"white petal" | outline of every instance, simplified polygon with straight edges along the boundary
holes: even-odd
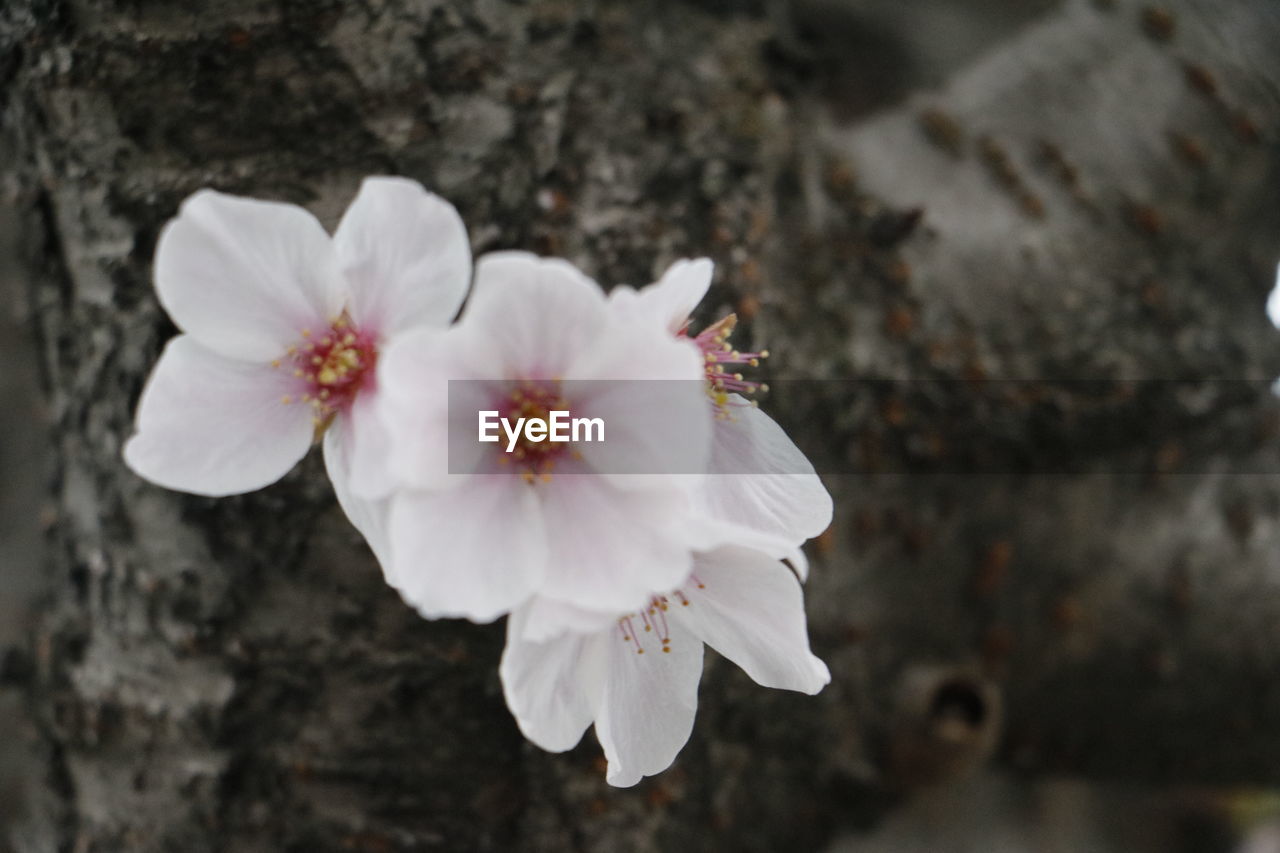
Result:
[[[179,335],[169,342],[142,392],[137,412],[137,433],[125,444],[124,459],[138,475],[167,488],[208,496],[222,496],[255,490],[278,480],[306,454],[314,434],[310,408],[296,400],[295,379],[285,371],[226,358],[203,347],[189,335]],[[296,401],[286,406],[281,399],[293,393]]]
[[[634,643],[624,641],[621,628],[602,634],[594,642],[604,645],[605,674],[596,713],[596,733],[608,760],[607,780],[609,784],[624,787],[635,785],[641,778],[666,770],[689,738],[696,713],[698,685],[702,674],[703,643],[674,621],[670,625],[670,653],[663,653],[654,632],[638,632],[644,653],[638,654]]]
[[[507,624],[507,640],[500,664],[499,671],[507,704],[525,736],[540,747],[553,752],[562,752],[576,745],[593,719],[592,705],[583,689],[580,670],[585,665],[584,652],[591,635],[567,634],[545,642],[531,642],[523,638],[522,624],[524,619],[523,609],[512,614]]]
[[[541,595],[535,595],[528,603],[522,606],[521,637],[528,642],[540,643],[570,632],[579,634],[594,633],[609,628],[617,619],[617,611],[603,612],[579,607]]]
[[[832,499],[808,460],[776,422],[762,411],[749,405],[740,397],[733,395],[732,420],[715,419],[710,463],[705,494],[707,512],[714,518],[743,525],[797,544],[822,533],[831,523],[833,512]]]
[[[807,558],[798,543],[744,524],[711,517],[699,512],[690,520],[688,542],[690,549],[700,552],[712,551],[725,546],[736,546],[757,551],[775,560],[786,560],[792,565],[801,581],[807,580],[809,566]]]
[[[601,342],[573,365],[564,393],[573,405],[573,416],[599,417],[604,423],[604,442],[583,443],[576,448],[593,470],[624,484],[628,474],[654,475],[661,474],[689,475],[707,471],[712,438],[714,413],[706,395],[703,363],[695,347],[653,326],[634,322],[614,322]]]
[[[323,328],[342,311],[346,288],[338,268],[330,239],[314,216],[295,205],[241,198],[203,189],[184,202],[177,217],[162,230],[156,250],[155,275],[158,297],[175,323],[205,346],[228,357],[265,361],[281,356],[287,347],[301,339],[301,330]]]
[[[675,334],[686,325],[691,315],[708,291],[712,278],[714,266],[710,259],[701,258],[694,260],[683,259],[675,262],[656,283],[644,288],[637,293],[629,289],[615,288],[610,295],[616,309],[624,313],[642,312],[663,324],[670,333]]]
[[[550,481],[529,486],[529,491],[538,493],[546,525],[549,560],[546,578],[539,591],[546,596],[588,611],[622,613],[645,604],[651,594],[672,589],[687,576],[692,563],[687,543],[680,535],[682,515],[675,495],[659,490],[622,490],[593,475],[554,475]],[[513,485],[520,481],[508,476]]]
[[[389,482],[426,490],[450,486],[450,472],[476,471],[479,453],[490,448],[477,442],[474,409],[470,421],[464,421],[464,405],[451,405],[451,392],[466,397],[464,392],[476,390],[477,382],[451,383],[451,379],[467,379],[466,371],[458,365],[458,338],[463,332],[457,326],[447,331],[419,328],[397,336],[380,355],[377,379],[377,416],[386,433],[387,442],[383,473],[391,480],[377,478],[377,460],[370,458],[371,465],[362,466],[354,488],[367,498],[387,495]]]
[[[1277,268],[1277,280],[1275,285],[1268,298],[1266,309],[1269,318],[1275,327],[1280,328],[1280,267]]]
[[[357,456],[362,424],[347,415],[337,417],[325,435],[324,448],[325,464],[339,504],[354,527],[363,535],[391,586],[397,586],[391,573],[389,533],[388,529],[390,506],[389,499],[369,500],[357,496],[352,489],[353,458]]]
[[[605,297],[598,285],[564,260],[539,258],[524,252],[500,252],[483,256],[477,261],[474,289],[459,324],[482,337],[476,342],[484,345],[483,354],[490,367],[490,375],[478,378],[509,379],[556,378],[564,376],[567,369],[582,353],[599,342],[608,314]]]
[[[637,311],[645,310],[641,305],[639,291],[630,285],[620,284],[614,286],[608,291],[607,296],[610,309],[622,317],[633,317]]]
[[[666,320],[669,330],[673,333],[680,331],[688,321],[690,316],[707,293],[711,283],[714,267],[713,263],[708,257],[692,260],[679,260],[669,267],[658,282],[641,292],[641,299],[652,303]]]
[[[471,274],[471,256],[467,230],[453,206],[412,180],[390,177],[367,177],[334,234],[337,259],[351,287],[350,312],[358,327],[374,329],[386,337],[417,325],[444,327],[452,321],[466,294]]]
[[[727,547],[697,556],[692,581],[682,589],[691,603],[687,606],[672,605],[673,619],[684,621],[697,636],[742,668],[750,677],[763,686],[815,694],[830,681],[829,669],[809,649],[803,599],[799,583],[787,566],[750,549]]]
[[[374,387],[367,387],[358,392],[350,407],[333,425],[341,427],[340,433],[344,441],[345,470],[352,494],[380,498],[389,495],[397,483],[392,468],[388,431],[378,414],[378,394]]]
[[[520,605],[541,585],[546,567],[546,544],[538,503],[527,485],[511,476],[477,476],[456,488],[432,492],[412,490],[398,491],[392,499],[390,526],[393,576],[403,598],[428,618],[463,617],[479,622],[489,622]]]

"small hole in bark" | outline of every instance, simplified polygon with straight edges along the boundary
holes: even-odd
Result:
[[[969,666],[913,666],[902,675],[897,722],[890,734],[886,776],[895,789],[908,790],[960,778],[982,765],[989,757],[999,738],[1003,713],[1000,690]]]
[[[930,707],[929,717],[933,724],[943,726],[958,722],[975,729],[983,725],[988,713],[987,704],[979,687],[966,679],[953,679],[944,682],[936,688]]]

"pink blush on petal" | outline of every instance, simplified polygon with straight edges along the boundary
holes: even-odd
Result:
[[[345,314],[332,322],[328,329],[318,335],[308,328],[301,329],[299,342],[289,347],[283,357],[272,362],[272,367],[291,370],[297,382],[297,397],[285,396],[282,402],[290,404],[296,401],[308,404],[314,409],[313,419],[318,430],[324,430],[336,415],[349,409],[357,393],[372,389],[376,374],[375,370],[378,354],[375,334],[354,326]]]

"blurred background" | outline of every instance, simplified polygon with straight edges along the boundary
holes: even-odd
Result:
[[[23,778],[35,770],[29,754],[35,736],[25,718],[22,692],[13,685],[14,669],[25,666],[10,650],[24,645],[33,627],[33,610],[39,592],[42,567],[41,507],[46,505],[49,439],[37,377],[37,364],[24,285],[17,267],[18,236],[16,219],[7,207],[0,207],[0,299],[5,307],[0,322],[0,360],[5,368],[0,373],[0,437],[0,562],[0,650],[0,758],[0,825],[8,825],[22,799]],[[13,155],[0,143],[0,158]]]
[[[760,332],[794,344],[792,368],[804,374],[916,376],[922,366],[955,363],[955,376],[968,376],[981,355],[988,375],[1036,377],[1047,372],[1173,378],[1184,376],[1258,379],[1280,374],[1280,337],[1264,322],[1263,303],[1280,249],[1277,129],[1280,119],[1280,2],[1181,2],[1162,5],[1114,0],[761,0],[750,2],[657,3],[651,11],[601,12],[551,0],[514,4],[549,32],[566,31],[566,52],[594,39],[609,40],[610,20],[625,19],[624,37],[651,45],[653,60],[624,51],[626,69],[656,64],[670,30],[655,22],[664,15],[688,16],[707,38],[706,54],[730,69],[735,61],[750,71],[728,73],[695,55],[705,44],[691,45],[690,70],[732,90],[739,75],[755,84],[738,86],[763,103],[759,113],[729,123],[777,122],[782,143],[764,134],[759,158],[695,174],[708,201],[699,213],[714,209],[727,174],[740,169],[748,196],[778,195],[794,204],[772,220],[788,249],[762,240],[746,253],[726,250],[713,298],[739,310],[747,294],[763,309]],[[1129,502],[1119,491],[1108,509],[1112,488],[1105,476],[1063,498],[1053,485],[1024,489],[953,484],[936,489],[950,509],[934,511],[914,501],[912,490],[933,487],[880,485],[877,492],[845,480],[837,484],[838,522],[816,546],[817,571],[811,595],[816,646],[848,680],[824,701],[857,706],[848,718],[828,706],[800,725],[827,732],[838,769],[821,788],[822,829],[796,843],[840,853],[1095,851],[1099,853],[1280,853],[1280,764],[1274,764],[1280,720],[1266,720],[1280,690],[1280,671],[1274,668],[1279,627],[1268,621],[1280,581],[1280,517],[1275,489],[1260,478],[1220,478],[1201,488],[1188,480],[1134,486],[1134,494],[1160,493],[1141,517],[1128,514]],[[65,708],[32,688],[58,653],[61,629],[37,628],[42,613],[57,611],[58,584],[41,579],[76,562],[67,523],[84,536],[83,519],[68,518],[64,463],[53,461],[54,429],[69,431],[66,400],[52,407],[38,377],[50,377],[49,363],[77,368],[76,344],[65,343],[71,315],[51,307],[43,327],[33,315],[33,303],[53,304],[40,252],[62,251],[31,243],[40,223],[66,238],[73,295],[58,297],[73,302],[84,296],[78,266],[109,255],[108,240],[84,237],[102,224],[67,200],[103,191],[96,179],[62,167],[56,130],[33,131],[51,115],[81,129],[75,144],[86,150],[115,133],[131,140],[128,157],[149,158],[159,176],[145,192],[124,166],[106,196],[113,212],[139,226],[138,236],[110,269],[101,287],[119,287],[121,315],[137,310],[111,345],[133,354],[118,372],[136,393],[139,372],[166,333],[163,320],[146,310],[146,263],[156,225],[169,215],[188,183],[256,189],[306,202],[330,225],[356,173],[388,170],[455,183],[478,248],[501,244],[608,257],[617,281],[643,276],[637,249],[590,217],[593,211],[631,202],[560,191],[578,181],[626,184],[627,172],[602,180],[584,156],[585,179],[562,164],[550,169],[525,200],[506,204],[501,189],[471,191],[478,167],[429,146],[484,148],[503,137],[504,115],[475,100],[397,125],[398,73],[477,80],[512,61],[507,53],[449,53],[450,38],[462,45],[504,10],[482,3],[474,21],[456,4],[391,4],[384,15],[382,3],[326,3],[313,14],[288,3],[219,2],[208,27],[161,3],[22,3],[0,19],[0,31],[23,34],[10,43],[8,114],[0,140],[0,162],[25,162],[6,174],[0,221],[0,542],[0,849],[42,850],[51,817],[9,832],[4,827],[28,804],[47,800],[46,788],[73,802],[66,779],[51,780],[50,744],[78,725],[58,716]],[[309,92],[305,81],[326,71],[272,52],[292,38],[309,38],[313,26],[320,44],[336,49],[368,88],[385,78],[385,101],[370,100],[356,141],[317,139],[314,161],[282,131],[279,144],[304,158],[274,172],[256,150],[279,142],[271,133],[234,135],[260,119],[234,115],[226,120],[231,140],[218,140],[221,118],[201,114],[201,98],[240,103],[202,75],[228,76],[249,91],[263,79],[276,86],[250,109],[259,118],[268,104],[327,121],[328,93]],[[125,82],[108,94],[120,118],[97,127],[75,95],[43,99],[42,90],[94,91],[93,81],[77,78],[77,64],[113,50],[186,68],[193,81],[168,82],[144,72],[119,72]],[[882,750],[847,747],[842,741],[846,721],[875,721],[890,714],[862,707],[896,693],[888,688],[860,700],[849,679],[898,684],[903,669],[923,678],[923,708],[906,716],[921,728],[904,735],[892,723],[881,726]],[[188,760],[192,801],[275,789],[313,754],[308,747],[281,760],[268,785],[251,759],[209,771],[203,753]],[[598,790],[572,787],[547,762],[528,774],[539,785],[563,782],[597,823],[573,836],[575,849],[604,849],[633,835],[611,835]],[[218,533],[197,559],[243,567],[242,579],[303,553],[287,542],[258,561],[233,533]],[[1142,678],[1152,678],[1151,697],[1186,726],[1139,744],[1133,733],[1164,728],[1125,716]],[[1220,403],[1224,421],[1244,411],[1251,418],[1230,436],[1249,434],[1266,461],[1265,441],[1275,441],[1275,404],[1257,400],[1244,404]],[[112,821],[92,809],[69,837],[81,840],[74,849],[186,849],[173,840],[144,842],[126,834],[96,841],[91,827]],[[1162,536],[1176,544],[1187,529],[1202,527],[1207,545],[1170,548],[1129,574],[1121,581],[1099,580],[1099,575]],[[898,426],[883,410],[835,422],[789,424],[805,448],[849,440],[860,416]],[[254,735],[244,719],[208,740],[218,750],[261,739],[263,753],[293,735],[308,743],[308,728]],[[726,700],[711,699],[698,724],[710,731],[746,729],[734,710],[757,695],[743,689]],[[210,529],[230,529],[237,518],[194,501],[166,507],[163,518]],[[450,849],[444,835],[433,846],[411,832],[350,837],[342,849]],[[332,509],[310,484],[318,475],[313,465],[280,488],[283,500],[310,499],[307,522]],[[225,849],[310,849],[307,833],[258,837],[242,828]],[[145,105],[159,91],[190,105],[197,129],[167,125]],[[718,849],[715,796],[681,814],[699,829],[697,849]],[[1213,620],[1187,631],[1165,594],[1213,602]],[[1224,658],[1239,664],[1211,701],[1184,681],[1214,670],[1220,649]],[[919,342],[919,360],[892,355],[922,335],[955,325],[960,355]],[[1105,713],[1091,711],[1089,680],[1119,661],[1135,661],[1131,677],[1123,667],[1100,691],[1114,690]],[[139,515],[160,505],[144,504],[122,522],[101,503],[108,536],[143,536]],[[1193,437],[1160,459],[1195,460],[1197,473],[1214,470],[1216,454],[1198,449]],[[725,761],[709,735],[689,749],[688,774]],[[342,812],[345,778],[308,801],[318,815]],[[560,97],[552,87],[511,98],[536,117]],[[678,253],[711,251],[715,235],[653,240]],[[791,271],[803,297],[779,284],[755,285],[748,263],[757,257],[774,281]],[[187,66],[168,53],[188,29],[205,39]],[[244,827],[268,818],[215,810],[190,819]],[[576,73],[599,87],[581,98],[607,98],[609,76],[597,63]],[[460,629],[458,647],[493,651],[494,636]],[[225,162],[157,153],[189,145],[223,153]],[[849,314],[844,327],[818,329],[807,346],[809,317]],[[877,647],[876,633],[920,638],[919,648]],[[1001,513],[1040,499],[1044,505],[1028,507],[1026,524],[1000,526]],[[266,710],[278,694],[249,692],[240,714]],[[476,222],[503,212],[535,224],[477,228]],[[672,849],[672,837],[655,828],[636,849]],[[250,498],[226,513],[268,514],[275,505]],[[269,55],[242,77],[238,57],[261,46]],[[647,788],[647,808],[657,809],[674,796],[666,787]],[[251,681],[272,665],[237,662],[236,677]],[[1048,640],[1096,622],[1105,624],[1095,637]],[[1215,714],[1236,704],[1249,707],[1244,724]],[[672,120],[650,111],[648,131],[660,137]],[[195,630],[173,644],[200,650],[205,634]],[[656,222],[693,213],[679,205],[653,214]],[[358,634],[361,616],[348,614],[332,623]],[[1074,715],[1091,720],[1079,741],[1069,735]],[[395,826],[414,822],[392,808],[378,817]],[[362,38],[369,56],[354,55],[340,40]],[[845,291],[805,282],[855,278]],[[916,658],[942,661],[937,672],[902,663]],[[97,448],[76,448],[105,460],[115,453],[109,442]],[[889,784],[872,764],[884,761],[900,777]],[[81,399],[99,399],[109,393],[78,384]],[[478,682],[467,689],[493,704],[493,691]],[[806,267],[793,256],[806,254],[828,265],[820,269]],[[531,23],[528,51],[540,52],[538,32]],[[1061,528],[1032,518],[1039,511],[1061,520]],[[333,103],[362,98],[340,87]],[[724,685],[722,676],[703,685],[704,696]],[[590,152],[591,133],[583,132],[574,144]],[[545,124],[581,119],[572,109]],[[335,570],[322,576],[341,590],[344,582]],[[1033,579],[1037,571],[1061,576],[1048,584]],[[385,40],[389,66],[373,61]],[[430,49],[396,35],[407,28]],[[234,619],[218,609],[214,631]],[[1026,628],[1034,610],[1048,627]],[[511,160],[509,148],[494,148],[498,162]],[[382,146],[392,154],[369,155],[363,146]],[[858,275],[875,277],[875,286],[858,286]],[[1046,298],[1042,290],[1061,286],[1061,297]],[[1175,190],[1190,201],[1164,204]],[[712,109],[733,112],[728,100],[719,100]],[[488,800],[476,809],[506,813]],[[1103,544],[1113,534],[1120,558]],[[185,729],[164,735],[184,744]],[[958,636],[978,650],[960,652]],[[750,215],[743,214],[741,230],[751,233]],[[156,556],[142,547],[138,565]],[[457,83],[467,97],[476,83]],[[1233,765],[1235,751],[1253,755]],[[504,748],[520,749],[507,732]],[[121,750],[142,748],[125,738]],[[72,752],[85,744],[71,734]],[[31,23],[42,14],[58,22]],[[1134,745],[1133,768],[1124,743]],[[197,584],[185,575],[173,585]],[[91,250],[75,251],[83,237]],[[1033,317],[1008,318],[1017,309]],[[80,790],[94,790],[79,775]],[[979,616],[956,616],[965,607]],[[584,229],[593,237],[574,243]],[[207,772],[222,781],[201,782]],[[1250,601],[1267,605],[1255,614]],[[806,747],[826,753],[826,743]],[[584,106],[581,115],[600,117]]]

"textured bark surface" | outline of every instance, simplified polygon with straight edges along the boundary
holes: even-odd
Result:
[[[10,0],[0,11],[0,107],[18,159],[11,169],[56,458],[47,564],[52,600],[9,675],[23,680],[42,747],[17,850],[811,849],[884,813],[902,790],[964,771],[992,750],[1016,768],[1196,784],[1275,782],[1280,760],[1280,480],[1224,470],[1280,471],[1280,408],[1267,393],[1223,392],[1217,380],[1280,376],[1280,342],[1261,310],[1280,254],[1280,16],[1271,0],[1184,0],[1145,14],[1136,3],[1067,2],[983,53],[938,91],[866,118],[830,106],[883,103],[868,62],[838,48],[878,5],[384,0],[219,0],[201,6],[133,0]],[[172,329],[148,281],[157,229],[199,187],[304,203],[331,227],[366,173],[410,175],[459,205],[477,251],[514,247],[567,256],[604,282],[647,282],[675,256],[710,254],[719,266],[707,313],[735,306],[790,377],[956,379],[943,424],[925,394],[832,396],[820,407],[771,409],[828,468],[852,457],[886,475],[831,477],[838,520],[817,545],[809,598],[815,649],[832,665],[834,683],[816,699],[764,691],[719,659],[710,663],[694,737],[671,771],[628,791],[607,788],[593,738],[563,757],[527,745],[504,708],[496,673],[502,627],[424,622],[399,601],[332,500],[318,456],[267,490],[218,502],[166,492],[134,478],[118,459],[142,381]],[[980,377],[1028,379],[1048,397],[1066,378],[1194,379],[1193,392],[1115,401],[1110,417],[1144,426],[1142,444],[1118,446],[1096,473],[1078,476],[911,476],[895,473],[921,456],[946,457],[949,425],[982,436],[993,401],[961,381]],[[1074,398],[996,425],[1016,452],[1035,457],[1045,429],[1072,431]]]

